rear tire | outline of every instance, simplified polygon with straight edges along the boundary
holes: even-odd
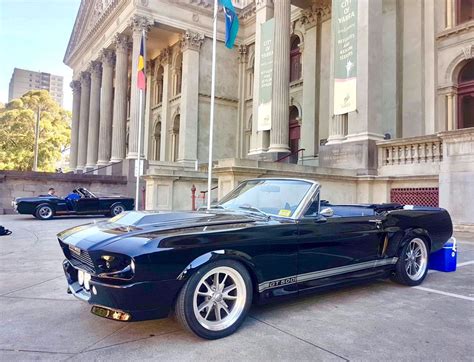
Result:
[[[249,274],[244,266],[238,262],[230,260],[223,260],[214,262],[204,266],[191,276],[180,292],[175,305],[175,313],[178,320],[187,330],[202,338],[209,339],[216,339],[225,337],[235,332],[243,322],[246,317],[252,301],[252,282]]]
[[[54,211],[52,207],[48,204],[41,204],[37,206],[34,216],[38,219],[43,220],[47,220],[52,218],[54,214]]]
[[[416,286],[421,284],[424,280],[428,272],[429,248],[425,240],[419,237],[415,237],[408,241],[401,251],[397,262],[395,266],[395,271],[391,278],[394,281],[400,284],[411,286]]]
[[[121,203],[116,203],[111,206],[109,215],[112,217],[116,216],[125,211],[125,206]]]

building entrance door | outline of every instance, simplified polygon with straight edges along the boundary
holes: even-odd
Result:
[[[474,60],[470,60],[462,69],[459,75],[458,86],[458,128],[463,128],[474,127]]]
[[[289,162],[296,164],[298,163],[299,152],[298,154],[300,139],[300,133],[299,114],[298,109],[294,106],[290,107],[289,124],[289,143],[290,151]]]

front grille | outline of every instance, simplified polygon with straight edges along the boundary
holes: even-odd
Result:
[[[70,262],[73,266],[77,268],[82,269],[90,273],[95,274],[95,268],[94,264],[90,255],[87,251],[79,249],[79,248],[71,246],[65,243],[58,239],[61,247],[65,256]],[[79,252],[79,253],[71,251],[71,247],[72,248]]]
[[[87,271],[94,273],[95,269],[94,264],[88,252],[84,250],[80,250],[80,254],[79,255],[72,252],[70,252],[70,260],[74,267],[75,266],[81,268],[81,267]]]

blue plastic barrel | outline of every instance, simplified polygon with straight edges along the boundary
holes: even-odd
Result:
[[[457,256],[457,249],[456,240],[453,236],[444,244],[443,248],[431,254],[428,267],[435,270],[445,272],[452,272],[456,270]]]

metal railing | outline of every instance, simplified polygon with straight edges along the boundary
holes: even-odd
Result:
[[[305,148],[301,148],[296,151],[289,153],[289,154],[282,157],[276,160],[275,162],[280,162],[292,156],[297,155],[298,155],[298,156],[296,164],[300,158],[299,158],[299,154],[301,151],[301,162],[303,165],[304,155]]]
[[[102,169],[113,166],[114,165],[119,164],[123,162],[123,160],[120,161],[99,167],[82,173],[82,174],[86,174],[94,172],[99,170]]]

